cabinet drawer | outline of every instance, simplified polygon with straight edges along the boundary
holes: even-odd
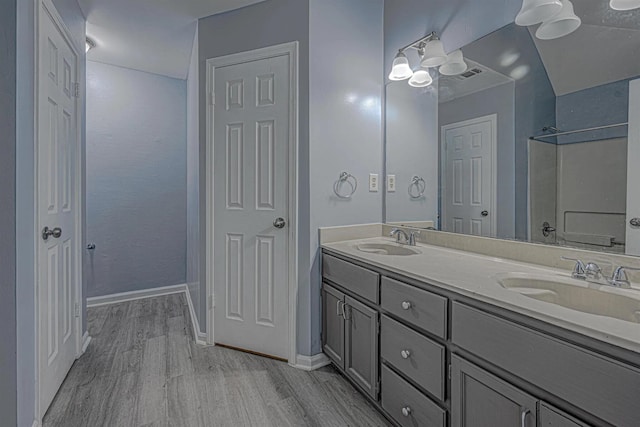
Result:
[[[444,382],[445,348],[418,333],[383,315],[381,326],[381,357],[420,386],[440,400],[444,400]]]
[[[400,425],[410,427],[424,426],[435,427],[444,427],[446,422],[446,415],[445,411],[416,389],[387,367],[382,365],[382,408]]]
[[[382,306],[385,310],[406,321],[441,338],[446,339],[447,331],[447,298],[417,288],[383,276],[382,281],[381,299]]]
[[[544,402],[540,402],[539,409],[539,427],[590,427],[586,424],[581,422]]]
[[[620,427],[640,427],[640,413],[637,409],[637,399],[640,394],[640,370],[522,326],[459,303],[454,303],[452,317],[452,342],[477,356],[574,405],[613,425]]]
[[[323,254],[322,258],[323,272],[323,277],[368,300],[377,304],[379,303],[379,274],[364,268],[360,267],[327,254]]]

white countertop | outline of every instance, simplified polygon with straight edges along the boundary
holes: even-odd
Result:
[[[362,243],[390,243],[395,244],[393,239],[381,237],[370,238],[329,243],[324,243],[322,247],[347,257],[421,281],[425,281],[433,285],[564,328],[610,344],[640,353],[640,324],[609,317],[581,312],[558,305],[533,299],[503,287],[498,282],[497,277],[510,273],[527,274],[539,276],[559,276],[563,280],[572,280],[568,271],[481,255],[473,253],[422,244],[412,247],[420,250],[419,254],[407,256],[384,255],[359,251],[356,246]],[[619,289],[603,285],[600,289],[604,292],[613,292],[640,298],[640,290],[636,289],[629,290]]]

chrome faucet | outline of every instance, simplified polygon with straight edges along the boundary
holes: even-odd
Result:
[[[573,278],[582,280],[586,280],[586,267],[583,261],[579,259],[562,256],[561,258],[562,260],[573,261],[576,263],[573,270],[572,275]]]
[[[640,268],[629,267],[623,266],[618,266],[614,271],[610,280],[609,279],[609,284],[616,287],[625,288],[630,288],[631,285],[625,270],[640,271]]]
[[[396,237],[396,242],[400,244],[405,244],[412,246],[416,246],[416,236],[419,236],[420,232],[413,231],[408,234],[403,230],[398,228],[393,228],[390,234],[390,237]],[[401,239],[401,236],[404,237],[404,243]]]

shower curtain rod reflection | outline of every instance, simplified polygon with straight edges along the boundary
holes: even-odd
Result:
[[[555,133],[548,134],[544,135],[532,136],[530,139],[543,142],[545,142],[540,140],[543,139],[561,136],[587,132],[600,130],[619,127],[628,125],[628,122],[621,123],[601,126],[589,128],[570,131],[566,131]]]

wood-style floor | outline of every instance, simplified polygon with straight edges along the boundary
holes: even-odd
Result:
[[[86,354],[75,363],[44,419],[44,427],[203,426],[387,426],[388,422],[341,376],[331,366],[310,373],[295,369],[284,363],[219,347],[204,347],[195,345],[191,331],[188,306],[183,294],[165,296],[88,309],[89,332],[93,339]]]

